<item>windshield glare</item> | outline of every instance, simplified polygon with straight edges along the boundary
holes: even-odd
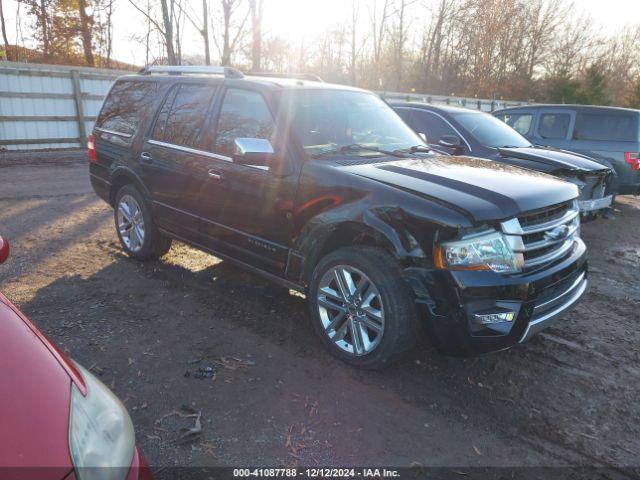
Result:
[[[517,148],[530,147],[531,143],[516,131],[507,125],[502,121],[488,114],[471,112],[467,113],[453,113],[453,117],[481,144],[488,147],[499,148],[513,147]]]
[[[364,155],[375,155],[376,153],[363,147],[380,150],[391,151],[425,145],[422,139],[406,125],[398,115],[376,95],[366,92],[331,90],[303,90],[291,92],[289,108],[291,112],[292,128],[305,151],[311,156],[326,152],[338,151],[342,147],[361,145],[363,149],[353,148],[346,153]]]

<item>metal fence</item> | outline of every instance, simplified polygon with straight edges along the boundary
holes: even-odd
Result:
[[[91,131],[102,102],[112,83],[118,76],[132,72],[78,67],[18,63],[2,61],[0,65],[0,149],[17,150],[26,150],[81,147],[85,145],[87,133]],[[490,111],[507,106],[520,105],[527,102],[508,102],[495,100],[390,92],[377,92],[385,99],[400,99],[438,104],[449,104],[486,111]]]
[[[0,149],[21,150],[80,147],[85,145],[87,134],[91,130],[104,98],[115,78],[129,72],[89,68],[8,62],[2,61],[0,65]]]
[[[378,92],[379,95],[386,100],[398,100],[428,103],[438,105],[449,105],[456,106],[488,112],[507,107],[523,105],[530,103],[525,101],[513,101],[482,99],[467,97],[440,96],[436,95],[395,92]]]

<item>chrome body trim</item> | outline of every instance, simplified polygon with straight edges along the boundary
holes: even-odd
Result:
[[[548,254],[542,255],[533,259],[525,260],[524,264],[525,268],[537,266],[544,264],[549,263],[563,256],[569,252],[575,243],[575,239],[573,237],[569,237],[561,246],[561,247],[550,252]]]
[[[541,316],[530,321],[525,331],[519,341],[521,343],[526,342],[538,332],[548,327],[554,320],[577,302],[587,288],[588,283],[583,274],[573,285],[562,294],[552,301],[568,296],[568,298],[558,307],[546,313]],[[545,302],[547,305],[549,302]]]
[[[148,143],[159,146],[189,153],[203,156],[215,159],[229,162],[233,162],[232,158],[226,156],[187,147],[150,139]]]
[[[547,306],[556,302],[562,298],[567,295],[573,290],[584,280],[586,273],[582,272],[569,288],[562,293],[558,295],[552,299],[546,301],[534,307],[534,311],[542,309]]]
[[[126,138],[131,138],[134,134],[130,134],[102,128],[100,127],[95,127],[95,130],[105,133],[114,135]]]
[[[555,244],[561,243],[568,238],[572,236],[577,232],[579,228],[579,224],[575,223],[571,226],[570,226],[565,237],[559,240],[547,239],[541,240],[537,242],[530,243],[524,246],[524,251],[533,251],[542,249]]]

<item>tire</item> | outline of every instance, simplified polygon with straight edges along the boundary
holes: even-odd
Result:
[[[309,302],[313,327],[331,353],[349,364],[368,369],[378,369],[391,364],[414,346],[418,331],[417,309],[410,288],[401,278],[401,269],[394,259],[384,251],[373,247],[346,247],[335,251],[321,259],[312,274],[309,293]],[[346,289],[351,293],[352,300],[346,303],[340,291]],[[342,276],[342,289],[337,279],[336,272]],[[345,269],[351,281],[344,274]]]
[[[128,184],[124,186],[117,192],[114,210],[114,221],[117,233],[123,249],[127,255],[138,260],[145,261],[158,259],[170,250],[172,241],[171,239],[161,235],[152,217],[148,203],[142,194],[132,185]]]

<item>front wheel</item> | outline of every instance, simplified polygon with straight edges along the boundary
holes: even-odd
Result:
[[[322,259],[314,270],[310,287],[310,305],[314,328],[332,354],[351,364],[365,368],[376,369],[390,364],[413,346],[417,333],[417,317],[416,308],[410,290],[401,277],[401,271],[397,263],[385,251],[370,247],[348,247],[337,250]]]

